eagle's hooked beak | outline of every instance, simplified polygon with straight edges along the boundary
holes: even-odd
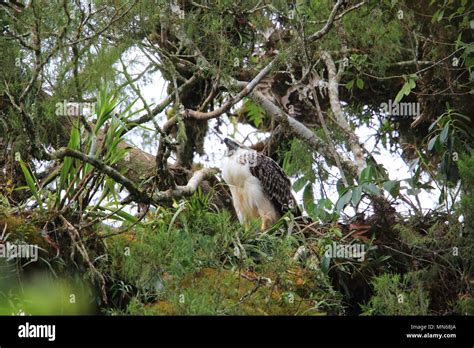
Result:
[[[227,137],[224,140],[224,142],[228,148],[229,152],[235,151],[239,149],[242,146],[239,143]]]

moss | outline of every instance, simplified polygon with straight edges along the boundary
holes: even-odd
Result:
[[[27,217],[8,215],[0,216],[0,236],[5,231],[5,238],[12,243],[18,242],[19,243],[25,243],[35,245],[45,250],[49,253],[52,252],[52,248],[41,234],[41,230],[36,226],[34,222]]]
[[[208,268],[204,268],[194,273],[187,275],[168,292],[172,295],[167,299],[155,302],[147,307],[147,314],[168,315],[184,315],[207,314],[213,315],[217,314],[226,315],[291,315],[312,314],[316,312],[311,309],[315,306],[313,301],[303,299],[294,292],[283,292],[281,286],[274,283],[274,280],[269,282],[266,277],[255,278],[252,274],[250,275],[236,271]]]

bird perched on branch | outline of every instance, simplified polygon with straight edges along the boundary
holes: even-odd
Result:
[[[247,224],[253,219],[261,218],[261,229],[263,230],[271,226],[280,217],[287,211],[298,211],[297,203],[292,193],[290,180],[276,162],[272,159],[240,143],[229,138],[225,138],[224,142],[228,148],[228,150],[222,162],[222,177],[229,186],[231,191],[234,206],[240,223]]]

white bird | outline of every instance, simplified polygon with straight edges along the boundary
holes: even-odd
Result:
[[[234,206],[240,223],[247,225],[250,221],[261,218],[261,229],[264,230],[269,227],[279,219],[286,211],[298,209],[296,202],[291,190],[291,183],[289,179],[276,162],[271,158],[259,153],[252,149],[227,137],[224,141],[228,148],[226,155],[222,161],[222,176],[225,182],[229,185],[231,192]]]

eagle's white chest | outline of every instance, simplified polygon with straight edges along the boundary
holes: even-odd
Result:
[[[222,177],[229,186],[232,194],[233,203],[240,222],[245,223],[256,218],[261,217],[265,225],[271,224],[278,218],[278,214],[273,205],[264,191],[261,183],[257,177],[253,176],[250,170],[250,165],[257,164],[251,160],[252,151],[240,149],[231,156],[224,157],[222,164]],[[243,156],[248,161],[242,161]]]

